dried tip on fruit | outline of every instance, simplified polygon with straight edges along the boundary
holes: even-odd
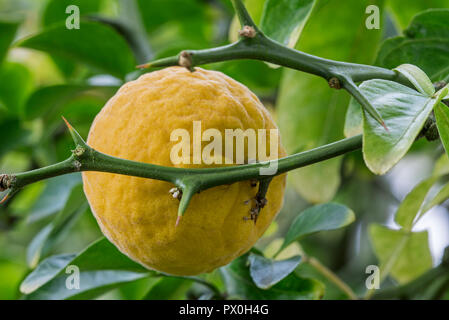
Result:
[[[3,204],[9,197],[9,193],[5,195],[2,199],[1,201],[0,199],[0,204]]]
[[[256,32],[255,28],[251,26],[246,25],[240,30],[239,31],[239,35],[242,37],[250,38],[254,38],[256,36]]]
[[[180,215],[178,215],[177,218],[175,225],[175,227],[177,227],[182,218],[182,216]]]
[[[73,128],[69,122],[68,122],[64,116],[61,116],[66,125],[71,132],[73,129]]]

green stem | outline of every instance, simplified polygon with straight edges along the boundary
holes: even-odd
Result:
[[[313,267],[324,276],[331,282],[333,283],[341,290],[352,300],[358,300],[357,296],[349,286],[343,281],[333,272],[328,268],[321,263],[320,261],[313,257],[304,257],[304,262],[309,264]]]
[[[345,139],[307,151],[279,159],[257,163],[221,168],[189,169],[161,166],[118,158],[101,153],[88,146],[78,133],[67,123],[71,134],[76,144],[76,148],[68,159],[56,164],[35,170],[11,175],[2,175],[7,178],[0,179],[0,188],[5,189],[11,189],[12,193],[31,183],[56,176],[81,171],[94,171],[114,173],[166,181],[174,184],[181,190],[183,194],[179,208],[179,216],[183,215],[191,198],[196,193],[217,186],[247,180],[256,179],[260,181],[267,181],[273,177],[294,169],[332,158],[362,148],[362,139],[361,135]],[[260,174],[268,168],[274,168],[273,174],[269,176]],[[269,183],[261,183],[261,192],[265,193]]]

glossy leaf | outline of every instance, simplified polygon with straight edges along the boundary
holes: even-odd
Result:
[[[382,45],[377,60],[377,64],[387,68],[394,68],[399,65],[406,63],[415,65],[422,69],[429,77],[432,81],[449,80],[449,26],[447,22],[449,19],[449,9],[436,9],[434,10],[428,10],[416,16],[407,29],[404,36],[397,37],[386,40]]]
[[[27,250],[27,262],[30,267],[34,268],[40,260],[42,256],[46,255],[61,236],[65,232],[73,226],[80,214],[85,212],[88,206],[82,189],[82,185],[79,185],[72,189],[71,193],[64,207],[56,216],[53,221],[41,230],[30,243]]]
[[[324,80],[316,76],[285,69],[280,86],[276,110],[283,143],[289,153],[293,153],[299,150],[306,150],[341,139],[343,135],[343,127],[345,111],[351,96],[342,90],[331,90]],[[365,24],[366,15],[365,10],[370,3],[383,7],[383,1],[367,1],[351,0],[345,1],[331,0],[324,2],[320,2],[314,7],[296,48],[305,52],[332,59],[361,63],[371,63],[374,57],[381,32],[377,30],[367,30]],[[291,183],[299,194],[308,201],[312,203],[331,202],[340,184],[341,157],[329,160],[290,172],[289,177]],[[350,29],[346,28],[347,25],[351,25]]]
[[[318,281],[311,279],[303,279],[292,273],[288,276],[270,288],[266,290],[258,288],[251,279],[248,262],[248,254],[236,259],[228,265],[220,269],[223,277],[228,294],[230,298],[237,298],[253,300],[287,299],[294,300],[301,300],[320,299],[324,293],[324,286]]]
[[[431,177],[419,183],[405,198],[400,205],[395,215],[395,221],[400,225],[406,230],[411,231],[413,225],[416,218],[417,218],[424,201],[430,190],[437,180],[437,177]]]
[[[281,43],[290,47],[294,47],[306,23],[315,4],[315,0],[266,0],[260,24],[261,30],[269,37]]]
[[[301,261],[301,256],[295,256],[288,259],[282,260],[276,260],[268,259],[258,254],[250,253],[249,257],[250,269],[250,275],[256,286],[262,289],[267,289],[271,287],[286,277],[294,271]]]
[[[402,230],[393,230],[377,224],[370,225],[370,235],[374,250],[380,262],[381,273],[387,264],[391,275],[400,283],[406,283],[420,276],[432,267],[432,259],[428,244],[428,235],[427,231],[419,232],[410,232]]]
[[[363,117],[362,108],[358,102],[353,98],[351,98],[346,114],[344,129],[344,133],[345,137],[351,137],[363,133]]]
[[[77,173],[64,175],[48,179],[45,188],[40,196],[33,206],[28,216],[28,222],[31,223],[49,216],[62,209],[67,201],[72,190],[76,186],[81,184],[81,174]]]
[[[300,238],[309,234],[321,231],[338,229],[346,226],[352,223],[355,219],[354,212],[350,209],[343,205],[335,203],[328,203],[314,206],[307,209],[298,215],[293,222],[286,235],[281,250]]]
[[[435,89],[431,81],[425,73],[419,68],[413,65],[409,64],[403,64],[393,69],[398,72],[407,78],[415,87],[419,92],[427,96],[431,96],[435,93]]]
[[[44,51],[55,55],[59,55],[80,62],[85,63],[98,70],[122,78],[129,72],[134,70],[135,62],[132,52],[125,40],[112,28],[101,23],[81,21],[80,29],[67,29],[65,24],[61,24],[53,25],[39,33],[23,40],[19,44],[20,46]],[[107,39],[107,41],[100,41],[97,39]]]
[[[124,255],[111,243],[107,239],[103,238],[94,243],[61,268],[61,270],[44,284],[24,297],[27,300],[33,299],[38,300],[47,299],[51,300],[60,299],[90,299],[98,296],[125,283],[127,283],[153,275],[154,272],[146,269]],[[66,281],[74,273],[66,272],[68,266],[75,266],[79,268],[80,283],[80,288],[67,289]],[[35,277],[39,277],[43,275],[37,273],[39,266],[37,267]],[[42,267],[41,271],[46,271]]]
[[[25,294],[31,293],[50,280],[60,272],[63,268],[67,266],[69,262],[73,260],[76,256],[76,254],[62,254],[50,257],[42,261],[35,270],[32,271],[23,281],[20,286],[20,291]]]
[[[365,96],[369,99],[382,116],[389,131],[385,130],[377,121],[368,114],[364,114],[364,120],[363,151],[365,163],[372,172],[376,174],[384,174],[396,164],[406,153],[418,135],[434,106],[440,102],[438,97],[428,97],[414,90],[397,83],[385,80],[376,80],[365,81],[360,87]]]

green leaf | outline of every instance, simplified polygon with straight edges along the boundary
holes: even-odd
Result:
[[[292,70],[284,69],[280,85],[276,109],[280,131],[283,138],[283,143],[289,153],[295,152],[300,148],[304,150],[316,147],[341,139],[343,135],[343,128],[345,109],[349,102],[350,95],[343,90],[332,90],[322,78]],[[296,48],[305,52],[336,60],[360,63],[372,63],[381,35],[380,30],[367,30],[365,23],[366,16],[365,11],[368,4],[373,4],[383,7],[383,1],[351,0],[345,1],[331,0],[317,2],[306,25]],[[340,181],[341,157],[332,159],[289,172],[289,181],[300,195],[311,203],[318,203],[331,201],[339,187]],[[351,24],[351,28],[343,27]]]
[[[424,213],[426,212],[435,206],[440,204],[447,200],[449,197],[449,183],[446,183],[438,192],[436,195],[424,204],[422,211]]]
[[[400,205],[395,215],[395,221],[400,225],[407,231],[411,231],[414,224],[422,206],[424,201],[430,190],[437,180],[437,177],[431,177],[421,182],[409,193],[407,195]]]
[[[57,274],[51,277],[47,275],[47,281],[44,285],[40,282],[38,283],[42,286],[23,297],[29,300],[81,299],[91,299],[119,286],[130,282],[154,275],[154,272],[146,269],[124,255],[111,243],[107,239],[102,238],[91,245],[64,266],[58,265],[61,269]],[[67,289],[66,282],[73,273],[66,273],[67,266],[75,266],[79,268],[80,289],[73,288]],[[34,277],[38,278],[47,274],[45,269],[38,266],[35,271]],[[39,269],[44,273],[37,273]]]
[[[135,62],[132,52],[127,43],[114,29],[101,23],[81,21],[80,29],[67,29],[65,24],[57,24],[45,29],[40,33],[25,39],[19,42],[20,46],[44,51],[48,53],[65,57],[80,62],[85,63],[99,70],[121,78],[124,78],[127,73],[134,70]],[[107,41],[99,41],[99,39],[107,39]]]
[[[430,8],[447,8],[448,4],[447,0],[433,0],[419,1],[397,0],[390,0],[387,2],[389,8],[393,13],[394,16],[399,23],[399,26],[403,28],[407,26],[407,25],[414,16]]]
[[[441,80],[449,80],[449,25],[447,22],[449,19],[449,9],[432,9],[419,14],[415,17],[406,31],[404,36],[397,37],[386,40],[380,48],[376,64],[390,69],[405,63],[416,65],[426,73],[433,82]]]
[[[338,229],[346,226],[352,223],[355,219],[354,212],[350,209],[343,205],[335,203],[328,203],[319,205],[308,208],[296,217],[286,235],[280,250],[281,250],[300,238],[309,234],[321,231]]]
[[[13,19],[6,19],[4,16],[0,17],[0,34],[2,35],[0,38],[0,66],[6,56],[11,43],[12,43],[16,34],[18,28],[20,24],[20,22]]]
[[[436,105],[434,110],[436,121],[437,126],[440,138],[447,154],[449,155],[449,107],[442,103],[440,103]]]
[[[389,273],[401,284],[408,282],[420,276],[432,267],[432,259],[428,245],[428,235],[427,231],[419,232],[410,232],[402,230],[393,230],[377,224],[370,225],[369,231],[374,250],[381,264],[381,277]]]
[[[250,253],[249,257],[250,269],[250,275],[256,286],[262,289],[267,289],[271,287],[286,277],[294,271],[301,261],[301,256],[295,256],[288,259],[282,260],[276,260],[268,259],[258,254]]]
[[[73,188],[81,184],[81,174],[77,173],[73,173],[48,179],[45,188],[42,193],[31,209],[27,221],[28,223],[32,223],[47,217],[62,209],[65,205]]]
[[[78,97],[83,96],[97,96],[106,99],[110,98],[116,91],[118,87],[112,86],[100,86],[84,85],[64,84],[62,85],[57,85],[39,88],[39,89],[32,93],[26,103],[24,113],[27,120],[34,119],[38,117],[45,117],[57,115],[61,115],[62,111],[61,108]]]
[[[252,300],[273,300],[277,299],[300,300],[320,299],[324,293],[324,287],[322,283],[312,279],[303,279],[292,273],[276,284],[269,289],[265,290],[257,287],[252,280],[248,266],[248,253],[236,259],[228,265],[219,269],[223,276],[226,288],[230,298],[238,298]]]
[[[82,185],[79,185],[73,189],[64,207],[56,216],[51,223],[46,226],[34,237],[27,249],[27,262],[30,268],[34,268],[38,263],[42,256],[46,255],[54,245],[61,237],[61,235],[73,226],[80,214],[85,212],[88,206],[82,189]]]
[[[260,25],[261,30],[269,37],[281,43],[290,47],[294,47],[295,46],[303,28],[308,19],[316,1],[314,0],[267,0],[265,3]]]
[[[359,103],[353,98],[351,98],[346,114],[345,124],[344,129],[344,133],[345,137],[351,137],[363,133],[363,116],[362,109]]]
[[[407,87],[397,83],[385,80],[367,80],[359,87],[363,93],[380,113],[390,131],[387,131],[373,118],[368,114],[364,114],[364,120],[363,151],[365,163],[372,172],[376,174],[384,174],[396,164],[406,153],[421,130],[427,118],[435,105],[439,103],[439,98],[428,97]]]
[[[431,96],[435,93],[435,89],[431,81],[427,75],[421,69],[414,65],[410,64],[403,64],[393,69],[398,72],[407,78],[414,86],[419,92],[427,96]]]
[[[33,86],[33,81],[31,73],[24,65],[16,63],[8,63],[3,64],[0,68],[0,105],[5,106],[9,113],[13,115],[18,116],[22,114],[24,103]]]
[[[164,276],[153,286],[151,288],[142,300],[175,300],[184,298],[186,292],[192,285],[194,281],[184,278],[172,277],[168,276]]]
[[[66,8],[71,5],[76,5],[79,9],[80,15],[84,15],[94,13],[99,11],[102,0],[49,0],[42,15],[42,21],[44,26],[48,26],[52,24],[58,23],[66,20],[69,15],[66,11]]]
[[[63,254],[50,257],[44,260],[38,265],[36,269],[31,272],[23,281],[20,286],[20,291],[25,294],[31,293],[36,290],[55,276],[75,258],[77,254]]]
[[[20,146],[28,145],[31,133],[28,129],[23,127],[23,123],[15,118],[5,118],[0,124],[0,130],[2,133],[2,141],[0,145],[0,157],[8,152],[17,148]]]

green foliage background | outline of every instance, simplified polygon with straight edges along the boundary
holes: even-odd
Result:
[[[388,272],[382,287],[400,288],[400,295],[386,291],[387,298],[449,298],[447,267],[441,266],[442,250],[449,242],[448,237],[434,237],[431,253],[427,231],[412,232],[413,215],[404,218],[403,212],[418,212],[431,187],[439,197],[433,203],[442,214],[428,220],[426,227],[440,225],[434,232],[448,234],[449,218],[444,200],[449,196],[440,179],[430,177],[425,186],[419,185],[411,197],[419,202],[399,205],[409,191],[423,179],[435,174],[446,174],[449,161],[440,142],[417,141],[404,160],[388,175],[381,177],[372,175],[366,167],[360,151],[291,172],[284,209],[253,251],[215,272],[195,278],[167,277],[145,269],[126,258],[102,236],[83,195],[79,173],[62,176],[28,186],[0,208],[0,299],[81,299],[96,298],[129,299],[239,298],[254,299],[347,299],[346,293],[306,261],[306,257],[315,257],[337,274],[361,297],[365,292],[366,266],[372,264],[384,265],[400,242],[400,253]],[[177,53],[184,49],[204,49],[235,41],[239,27],[229,0],[0,0],[0,173],[14,173],[48,165],[66,159],[73,143],[60,118],[63,114],[85,138],[93,118],[121,84],[138,76],[135,65]],[[246,7],[270,37],[308,53],[332,59],[394,68],[403,63],[416,64],[434,81],[449,80],[449,0],[315,0],[246,0]],[[205,66],[223,72],[248,86],[274,114],[280,127],[284,144],[290,153],[313,148],[343,138],[346,113],[351,98],[346,92],[329,89],[325,81],[312,75],[276,67],[260,61],[231,61]],[[75,293],[66,291],[64,267],[69,264],[80,266],[82,283],[90,285]],[[79,6],[82,17],[81,30],[67,30],[65,8],[72,3]],[[365,8],[373,3],[381,9],[381,29],[367,30]],[[430,8],[444,8],[434,14],[418,16],[411,25],[412,17]],[[435,112],[443,124],[448,111],[440,108]],[[437,289],[429,289],[429,284],[440,283]],[[395,224],[393,216],[399,206]]]

